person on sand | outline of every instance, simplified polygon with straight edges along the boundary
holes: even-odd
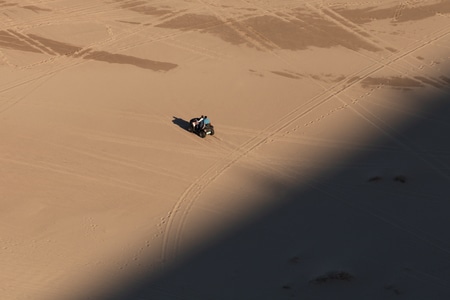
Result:
[[[207,116],[204,116],[204,121],[203,119],[204,125],[205,126],[207,125],[210,124],[210,121]]]
[[[206,117],[202,115],[199,119],[198,117],[197,131],[198,129],[198,131],[203,129],[204,128],[206,123],[205,122]]]
[[[195,131],[197,131],[203,128],[204,124],[204,120],[205,118],[203,115],[199,118],[195,118],[190,121],[192,129]]]

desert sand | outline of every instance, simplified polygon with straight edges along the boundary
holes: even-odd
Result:
[[[450,103],[450,4],[449,0],[380,1],[204,0],[180,1],[96,0],[0,0],[0,298],[10,300],[117,299],[450,299]],[[215,134],[203,139],[187,130],[188,120],[206,114],[215,127]]]

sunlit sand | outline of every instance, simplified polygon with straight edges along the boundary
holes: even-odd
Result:
[[[450,298],[449,167],[450,1],[293,1],[231,0],[165,1],[31,0],[27,1],[0,1],[0,266],[0,299],[398,299],[446,299]],[[190,119],[207,114],[216,132],[203,138],[186,130]]]

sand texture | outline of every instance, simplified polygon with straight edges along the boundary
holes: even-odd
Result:
[[[169,300],[400,299],[450,299],[450,0],[378,1],[156,0],[0,0],[0,299],[11,300],[129,300]],[[188,131],[189,119],[207,114],[216,132],[203,138]]]

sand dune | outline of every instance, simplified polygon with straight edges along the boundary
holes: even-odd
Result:
[[[30,0],[26,1],[0,1],[0,225],[0,293],[2,299],[395,299],[448,299],[450,295],[449,183],[450,145],[448,141],[450,80],[450,1],[273,1],[251,0],[145,1],[123,0],[104,1]],[[208,114],[217,132],[203,139],[187,131],[189,119]]]

